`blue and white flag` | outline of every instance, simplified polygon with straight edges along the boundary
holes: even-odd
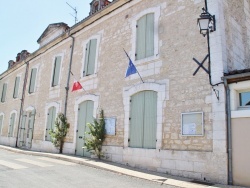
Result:
[[[129,59],[129,63],[126,73],[125,77],[127,77],[133,74],[137,73],[137,70],[135,66],[130,58],[126,52],[125,50],[125,52],[126,54]]]

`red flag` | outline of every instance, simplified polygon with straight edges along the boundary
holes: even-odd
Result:
[[[81,84],[79,83],[81,82],[75,81],[74,80],[73,89],[72,87],[72,92],[83,88]]]

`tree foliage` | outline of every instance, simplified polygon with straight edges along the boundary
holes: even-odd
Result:
[[[69,124],[67,121],[67,119],[64,115],[63,113],[59,113],[55,121],[55,125],[54,130],[50,130],[49,133],[51,137],[51,141],[54,145],[55,147],[59,148],[60,153],[62,153],[63,146],[64,142],[64,140],[68,131],[70,125]]]
[[[84,133],[90,136],[86,136],[84,140],[85,140],[85,144],[84,144],[88,151],[96,155],[99,159],[103,156],[102,149],[102,144],[105,138],[105,126],[104,113],[102,109],[100,112],[99,119],[94,119],[94,122],[92,123],[87,123],[88,129],[89,127],[89,132],[86,132]]]

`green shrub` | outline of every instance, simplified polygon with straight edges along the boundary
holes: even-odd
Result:
[[[85,140],[85,148],[90,152],[96,155],[99,159],[103,156],[102,149],[102,144],[105,138],[105,123],[103,110],[101,110],[99,119],[94,119],[94,122],[92,123],[87,123],[88,129],[89,127],[89,132],[85,132],[85,134],[87,134],[90,136],[86,136],[84,140]]]
[[[59,148],[59,152],[62,153],[63,148],[64,140],[68,131],[70,125],[69,124],[67,121],[67,119],[64,115],[63,113],[59,113],[55,121],[55,126],[54,130],[50,130],[49,133],[51,137],[51,141],[54,145],[55,147]]]

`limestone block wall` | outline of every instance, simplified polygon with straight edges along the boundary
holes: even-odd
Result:
[[[103,109],[106,117],[116,117],[116,134],[105,138],[104,149],[106,159],[117,162],[170,174],[223,183],[227,183],[227,162],[226,147],[225,106],[224,87],[220,86],[216,88],[220,91],[220,100],[218,101],[210,86],[207,73],[200,69],[194,78],[193,73],[198,65],[192,60],[193,56],[201,62],[207,54],[207,40],[200,35],[196,25],[197,19],[205,2],[198,0],[177,1],[173,0],[133,0],[78,31],[70,34],[75,38],[71,72],[75,75],[70,77],[70,91],[75,78],[85,89],[73,92],[69,91],[69,99],[67,103],[67,116],[70,126],[65,145],[65,153],[75,154],[78,105],[85,100],[94,100],[94,109],[93,116],[95,117],[99,109]],[[30,70],[35,66],[38,70],[34,94],[28,94],[28,86],[26,90],[26,96],[24,106],[24,110],[32,107],[36,109],[36,114],[32,146],[32,150],[52,152],[58,152],[51,143],[45,140],[45,134],[48,108],[52,105],[57,106],[57,112],[64,112],[65,91],[73,39],[69,37],[45,51],[29,61],[28,83],[30,79]],[[157,119],[157,140],[156,149],[131,148],[128,146],[129,113],[130,109],[129,100],[132,94],[144,90],[153,90],[158,92],[157,97],[158,114]],[[153,56],[142,60],[135,60],[136,22],[140,17],[151,12],[155,12],[155,47]],[[204,136],[181,136],[181,113],[187,112],[204,112]],[[223,30],[221,27],[218,33],[211,35],[211,48],[213,64],[212,69],[214,73],[212,77],[213,81],[218,81],[223,73],[225,62],[224,54],[222,48],[223,38],[222,40]],[[94,75],[83,77],[83,71],[86,45],[90,39],[97,39],[97,51]],[[59,86],[51,87],[54,60],[57,55],[62,56]],[[143,78],[144,84],[137,74],[124,78],[129,61],[122,48],[126,50]],[[211,11],[219,15],[218,2],[210,1]],[[219,20],[223,22],[222,16]],[[203,66],[208,66],[206,62]],[[9,76],[14,79],[13,75]]]
[[[16,140],[18,129],[18,124],[20,113],[21,100],[22,96],[24,79],[26,67],[26,65],[24,65],[20,67],[18,66],[14,67],[5,74],[4,73],[1,77],[0,84],[0,94],[2,97],[2,92],[3,84],[7,82],[7,88],[5,101],[4,103],[0,102],[0,113],[4,118],[1,132],[0,139],[0,144],[15,146],[16,144]],[[11,114],[15,113],[14,131],[14,134],[9,136],[8,134],[10,122]],[[16,76],[20,77],[20,80],[18,88],[18,94],[16,99],[13,96]]]
[[[227,51],[228,71],[230,71],[250,68],[250,42],[249,44],[250,36],[250,1],[248,0],[237,1],[237,0],[228,1],[224,0],[223,3],[223,7],[226,31],[226,47]]]

